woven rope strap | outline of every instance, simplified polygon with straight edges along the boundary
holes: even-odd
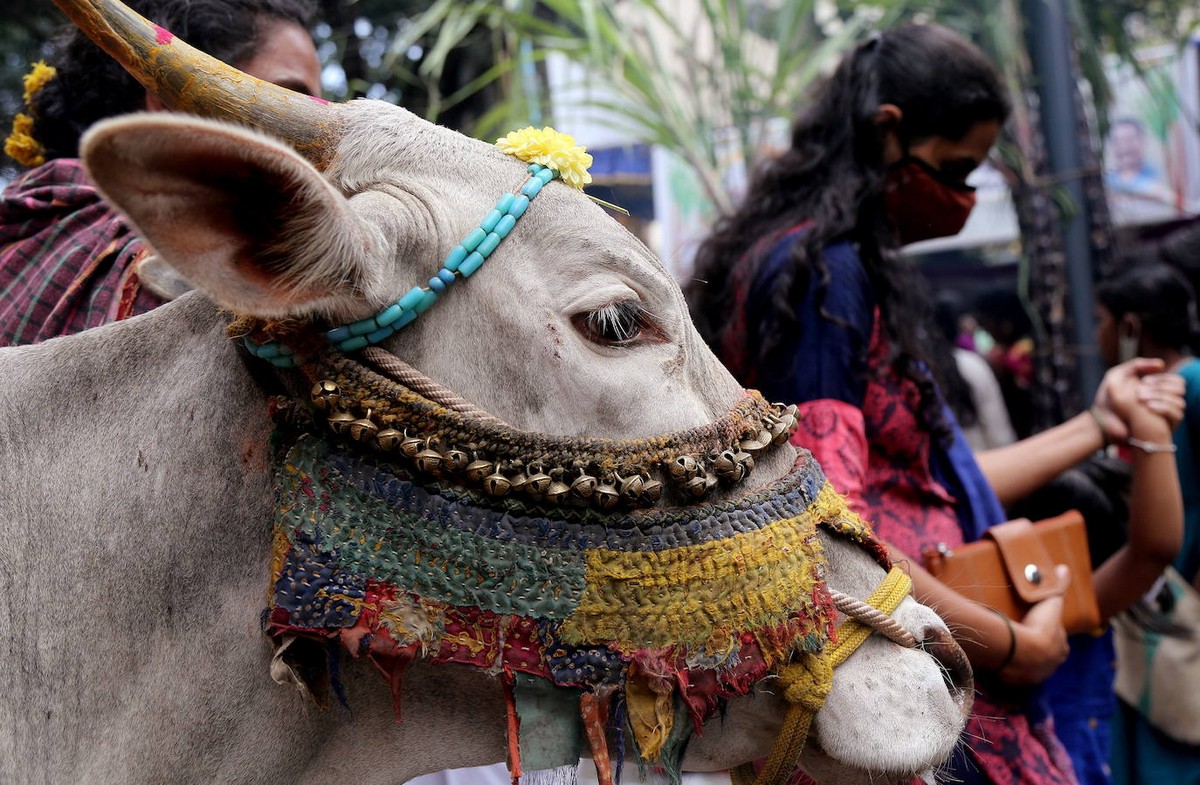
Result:
[[[371,346],[363,349],[361,353],[379,372],[396,382],[404,385],[415,392],[452,410],[479,418],[483,421],[508,426],[505,422],[459,396],[451,390],[437,383],[395,355],[378,347]]]
[[[756,777],[753,764],[744,764],[731,771],[733,785],[782,785],[790,779],[806,742],[813,718],[824,702],[832,686],[833,669],[844,662],[876,629],[875,622],[890,616],[911,592],[912,579],[898,567],[893,566],[882,582],[863,603],[872,612],[852,615],[844,609],[848,616],[837,628],[837,642],[831,649],[819,654],[806,654],[798,661],[781,669],[778,682],[789,705],[789,709],[780,733],[765,764]],[[907,647],[915,646],[916,642],[911,633],[896,642]],[[854,611],[864,610],[853,604],[861,602],[840,594]]]

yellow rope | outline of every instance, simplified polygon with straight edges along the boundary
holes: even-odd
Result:
[[[732,785],[781,785],[787,782],[795,768],[806,741],[815,713],[821,708],[832,686],[833,668],[845,661],[874,631],[871,627],[848,617],[837,629],[837,643],[828,651],[818,654],[804,653],[800,661],[787,665],[780,671],[778,684],[782,687],[784,697],[790,706],[781,731],[763,768],[756,777],[753,764],[744,764],[731,771]],[[886,577],[864,602],[890,616],[912,590],[911,578],[898,567],[893,566]]]
[[[893,566],[886,577],[865,602],[886,614],[891,615],[911,592],[912,584],[911,578],[897,566]],[[841,664],[875,631],[870,627],[853,618],[847,618],[837,629],[837,642],[828,654],[834,667]]]

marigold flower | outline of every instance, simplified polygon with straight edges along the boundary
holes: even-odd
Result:
[[[14,119],[12,132],[5,141],[4,152],[19,163],[30,168],[39,166],[45,162],[44,155],[44,147],[32,136],[33,118],[29,115],[18,113]]]
[[[535,163],[553,169],[565,183],[580,190],[592,180],[588,170],[593,160],[584,147],[576,144],[573,137],[548,127],[539,130],[531,126],[511,133],[495,142],[501,150],[528,163]]]
[[[31,105],[33,96],[57,75],[56,69],[52,66],[47,65],[43,60],[34,63],[30,72],[23,76],[24,94],[24,101],[27,106]]]

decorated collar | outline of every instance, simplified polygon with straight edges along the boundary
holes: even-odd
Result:
[[[373,316],[325,331],[325,338],[340,351],[352,352],[383,341],[414,321],[438,300],[456,280],[468,278],[478,270],[506,237],[543,187],[556,178],[579,190],[592,181],[588,170],[593,158],[568,135],[547,127],[540,130],[529,127],[510,133],[495,143],[501,150],[529,164],[526,177],[513,192],[504,194],[476,228],[451,250],[436,273],[423,285],[414,286],[396,301]],[[242,341],[250,353],[279,367],[296,366],[294,347],[278,341],[258,343],[247,337]]]
[[[818,527],[860,543],[885,562],[867,527],[829,486],[815,462],[804,452],[790,474],[770,486],[726,502],[639,513],[601,513],[589,507],[566,511],[527,501],[517,509],[486,494],[429,479],[380,455],[367,454],[319,433],[298,436],[276,465],[277,505],[269,628],[280,647],[273,673],[277,679],[301,683],[317,697],[339,692],[336,651],[370,659],[383,671],[398,702],[404,669],[416,659],[472,666],[500,676],[508,708],[509,764],[513,775],[575,764],[585,738],[602,783],[612,783],[627,749],[676,773],[689,736],[729,698],[747,693],[760,678],[783,671],[796,657],[821,653],[829,644],[834,611],[817,534]],[[325,645],[305,658],[301,640]]]
[[[460,411],[438,402],[342,354],[318,347],[311,352],[301,370],[313,384],[309,398],[327,428],[345,441],[364,446],[430,479],[452,482],[495,498],[542,503],[567,508],[592,508],[600,511],[652,507],[664,501],[670,504],[691,504],[719,489],[728,489],[747,479],[762,455],[785,444],[796,426],[796,407],[767,403],[757,391],[748,391],[723,417],[699,427],[637,439],[614,439],[552,435],[516,429],[478,410]]]

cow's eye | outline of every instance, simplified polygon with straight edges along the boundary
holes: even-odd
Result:
[[[589,340],[600,345],[618,347],[628,347],[644,337],[652,337],[659,334],[646,306],[637,300],[623,300],[608,304],[598,309],[577,315],[574,320],[576,327]]]

